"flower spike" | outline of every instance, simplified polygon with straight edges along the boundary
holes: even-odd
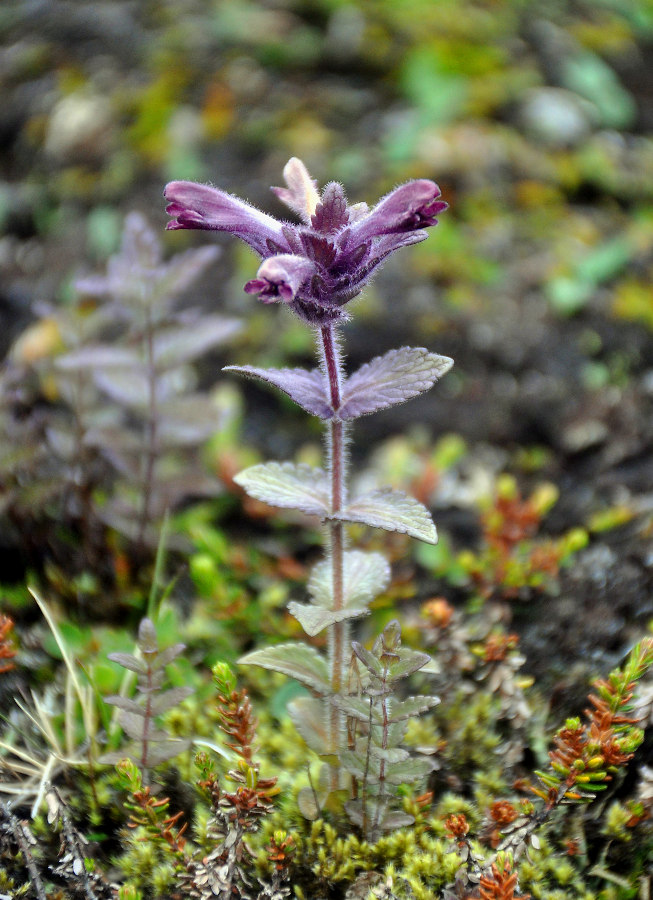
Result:
[[[435,183],[424,179],[409,182],[389,192],[370,212],[365,204],[350,205],[340,184],[331,182],[320,195],[303,162],[293,157],[284,168],[285,188],[273,188],[274,193],[301,218],[303,224],[297,225],[275,219],[236,197],[212,187],[183,181],[170,183],[165,190],[170,218],[167,229],[197,229],[225,231],[243,240],[264,259],[256,277],[245,285],[246,292],[258,295],[263,303],[284,302],[302,319],[316,327],[347,319],[343,307],[360,292],[386,257],[401,247],[423,240],[426,236],[424,229],[437,224],[437,216],[447,208]]]

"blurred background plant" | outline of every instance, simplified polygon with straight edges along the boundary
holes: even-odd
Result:
[[[170,674],[172,688],[192,686],[196,694],[163,716],[169,733],[218,745],[208,672],[215,663],[299,633],[285,605],[305,599],[304,584],[320,544],[314,524],[243,497],[232,476],[268,456],[316,464],[320,438],[286,402],[255,385],[217,379],[221,364],[306,365],[311,337],[300,324],[260,308],[240,290],[255,268],[249,251],[230,244],[217,259],[205,236],[166,233],[161,188],[170,177],[211,180],[277,215],[283,212],[268,190],[290,155],[300,156],[320,181],[341,180],[352,198],[370,200],[411,177],[435,178],[451,208],[431,241],[389,262],[358,305],[347,339],[349,368],[402,343],[431,347],[457,361],[437,393],[357,424],[355,450],[362,491],[390,483],[434,509],[441,541],[435,548],[352,527],[357,545],[390,557],[393,576],[358,637],[363,644],[398,617],[406,647],[428,648],[442,669],[420,691],[443,697],[439,707],[407,727],[406,742],[433,762],[434,806],[425,809],[406,791],[404,813],[415,818],[414,830],[383,836],[366,857],[356,834],[341,838],[337,822],[303,821],[294,795],[319,783],[319,766],[293,734],[283,711],[297,689],[277,675],[250,673],[248,686],[259,716],[264,775],[280,774],[279,813],[255,847],[260,871],[287,857],[280,831],[296,828],[294,876],[299,891],[390,891],[426,896],[453,880],[460,853],[447,853],[446,818],[460,814],[489,844],[509,826],[511,786],[547,761],[547,732],[582,711],[588,680],[616,665],[651,621],[653,437],[653,207],[652,7],[649,0],[409,0],[201,0],[142,3],[3,0],[0,12],[0,353],[8,353],[0,379],[0,583],[4,627],[0,687],[3,741],[28,757],[3,749],[3,781],[10,766],[28,784],[9,797],[26,817],[39,794],[47,764],[101,861],[114,857],[124,817],[116,775],[89,767],[89,740],[103,741],[112,716],[99,699],[121,692],[121,675],[106,655],[133,652],[139,620],[152,617],[161,648],[186,643]],[[626,779],[609,783],[603,823],[591,809],[557,810],[539,851],[520,863],[521,886],[535,897],[625,899],[650,884],[650,772],[637,761],[651,743],[648,735]],[[167,892],[172,870],[145,844],[133,843],[124,898]],[[194,779],[188,752],[153,771],[172,812],[196,806],[184,787]],[[20,823],[16,816],[0,826],[1,892],[18,891],[26,876],[13,869]],[[41,816],[32,825],[47,863],[55,862],[60,840]],[[111,274],[134,263],[141,285],[159,296],[126,295]],[[170,507],[167,564],[153,569],[165,508]],[[166,399],[153,410],[140,390],[154,371]],[[27,578],[38,583],[59,640],[25,589]],[[130,355],[133,377],[124,378],[99,351]],[[155,364],[147,346],[170,338],[173,357]],[[150,265],[160,274],[178,272],[191,292],[144,274]],[[208,814],[202,811],[188,841],[206,833]],[[159,610],[148,604],[151,582],[165,599]],[[402,870],[374,879],[382,858]],[[184,351],[178,326],[195,336]],[[496,877],[513,878],[509,860]]]

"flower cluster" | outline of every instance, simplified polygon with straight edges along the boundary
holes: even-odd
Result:
[[[247,293],[257,294],[264,303],[283,302],[308,323],[321,326],[347,318],[342,307],[359,293],[382,261],[397,249],[426,239],[425,228],[437,224],[437,215],[447,208],[435,183],[428,180],[415,180],[398,187],[387,195],[370,211],[365,203],[349,205],[342,186],[335,182],[328,184],[320,195],[304,164],[293,157],[284,168],[285,188],[273,188],[276,195],[303,220],[301,225],[280,221],[260,211],[238,198],[209,186],[183,181],[170,182],[165,189],[168,214],[172,217],[167,229],[199,229],[225,231],[243,240],[263,258],[256,277],[244,286]]]

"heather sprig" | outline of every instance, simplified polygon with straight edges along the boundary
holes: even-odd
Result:
[[[349,205],[341,184],[331,183],[320,193],[301,160],[292,158],[284,168],[285,187],[272,190],[301,220],[300,224],[277,220],[231,195],[209,186],[174,181],[165,188],[171,230],[183,228],[223,231],[242,239],[263,258],[256,276],[245,285],[245,292],[257,295],[265,303],[282,302],[315,330],[319,367],[314,369],[262,369],[247,365],[227,369],[263,381],[285,392],[296,404],[325,423],[326,469],[288,462],[270,462],[245,469],[234,479],[250,496],[274,506],[295,509],[320,518],[325,525],[326,557],[313,568],[308,585],[310,603],[291,602],[289,610],[310,638],[327,631],[327,658],[309,644],[285,644],[251,652],[240,661],[292,676],[312,691],[314,698],[297,698],[288,710],[304,739],[328,764],[326,795],[346,786],[345,770],[351,772],[355,762],[342,754],[357,752],[347,735],[352,733],[350,696],[359,691],[347,675],[352,652],[350,621],[368,615],[370,602],[387,587],[390,577],[389,565],[381,554],[349,550],[345,523],[352,522],[407,534],[433,544],[438,538],[429,511],[412,497],[386,487],[357,497],[350,496],[346,452],[349,424],[359,417],[401,403],[429,389],[450,367],[453,361],[422,348],[403,347],[376,357],[347,378],[342,361],[340,325],[349,318],[344,308],[361,291],[384,260],[397,249],[423,240],[446,207],[436,183],[418,179],[390,191],[371,211],[366,204]],[[375,718],[367,733],[377,759],[387,751],[389,721],[382,711],[378,742]],[[354,814],[365,831],[381,830],[385,807],[384,786],[369,825],[367,812]],[[377,696],[384,697],[393,679],[381,661],[369,676]],[[383,763],[375,774],[385,783]],[[371,777],[363,777],[366,797]],[[359,659],[368,651],[353,648]]]

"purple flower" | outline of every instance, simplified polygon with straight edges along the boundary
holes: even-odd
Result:
[[[343,306],[360,292],[381,262],[396,249],[424,240],[427,236],[424,229],[437,223],[437,216],[447,208],[436,183],[426,180],[411,181],[390,192],[370,211],[365,203],[349,205],[341,185],[332,181],[320,194],[301,160],[292,158],[284,168],[285,188],[272,188],[276,195],[303,220],[300,225],[277,220],[234,196],[211,187],[190,182],[172,182],[166,186],[167,211],[172,218],[166,227],[225,231],[243,240],[264,258],[256,277],[245,285],[246,292],[258,294],[263,303],[285,302],[303,319],[314,325],[323,325],[346,318]]]

